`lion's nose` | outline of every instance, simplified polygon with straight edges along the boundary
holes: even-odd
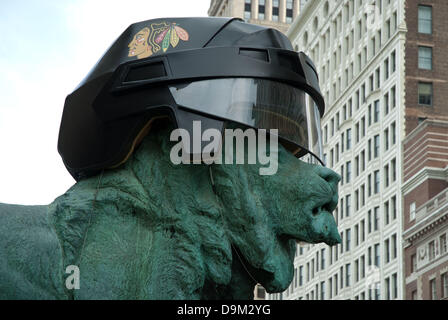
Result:
[[[334,171],[328,168],[320,166],[316,166],[315,168],[315,172],[321,177],[325,180],[336,190],[338,184],[341,179],[340,175]]]
[[[327,182],[330,187],[332,191],[331,199],[327,204],[326,202],[325,209],[327,210],[331,213],[337,206],[338,200],[338,184],[341,179],[341,177],[339,174],[328,168],[320,166],[316,166],[315,169],[316,174],[317,174]]]

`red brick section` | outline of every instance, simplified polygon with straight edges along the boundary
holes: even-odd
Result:
[[[448,187],[447,181],[436,179],[427,179],[414,189],[410,192],[404,196],[403,207],[404,218],[403,225],[405,231],[415,224],[415,220],[410,221],[410,207],[411,203],[415,202],[417,211],[420,206],[421,206]]]
[[[447,57],[448,47],[448,0],[406,0],[405,7],[405,16],[406,25],[408,30],[405,48],[405,67],[406,81],[405,86],[406,90],[405,95],[405,130],[406,134],[410,133],[418,124],[418,118],[429,118],[448,119],[448,61]],[[432,35],[418,33],[418,5],[428,5],[433,7],[433,22]],[[433,105],[429,107],[418,104],[418,81],[433,82]],[[433,47],[433,70],[422,70],[418,68],[418,46],[421,45]]]
[[[437,300],[442,298],[441,274],[445,271],[448,266],[448,262],[446,262],[441,264],[436,267],[429,270],[421,275],[421,279],[422,285],[421,287],[422,291],[421,295],[423,300],[430,300],[432,297],[430,286],[430,280],[435,278],[436,284],[436,290]],[[412,300],[412,291],[417,290],[417,280],[406,285],[406,297],[405,295],[406,300]]]

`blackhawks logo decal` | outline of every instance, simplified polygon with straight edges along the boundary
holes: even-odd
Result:
[[[189,41],[189,35],[187,31],[175,23],[170,23],[163,22],[161,23],[154,23],[147,27],[144,28],[134,35],[133,40],[128,44],[129,52],[128,56],[131,57],[135,56],[139,59],[148,57],[162,50],[166,52],[169,48],[171,44],[172,48],[177,46],[180,40],[185,41]]]

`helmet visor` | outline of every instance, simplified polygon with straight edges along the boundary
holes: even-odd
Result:
[[[310,95],[304,91],[286,84],[265,79],[243,78],[224,78],[191,82],[187,83],[171,85],[170,90],[178,106],[223,119],[240,123],[258,129],[277,129],[280,140],[287,149],[294,153],[298,158],[310,153],[322,163],[322,139],[319,109]]]

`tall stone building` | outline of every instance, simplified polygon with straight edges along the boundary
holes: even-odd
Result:
[[[248,22],[274,28],[284,33],[287,31],[294,18],[299,14],[299,0],[211,0],[210,8],[208,12],[209,16],[238,17]]]
[[[446,219],[446,166],[448,133],[446,124],[437,120],[448,120],[448,64],[443,56],[448,44],[448,25],[445,20],[448,13],[448,0],[321,0],[307,2],[287,33],[297,51],[303,51],[309,55],[318,69],[321,89],[326,101],[326,113],[322,121],[326,165],[340,173],[343,178],[339,186],[340,200],[334,213],[344,243],[332,248],[323,244],[298,246],[295,262],[295,274],[291,287],[281,294],[268,294],[267,299],[386,299],[425,298],[433,291],[436,298],[444,297],[446,285],[445,249]],[[432,256],[432,260],[418,260],[418,250]],[[428,138],[440,140],[436,143],[426,143]],[[411,211],[415,218],[410,220]]]

